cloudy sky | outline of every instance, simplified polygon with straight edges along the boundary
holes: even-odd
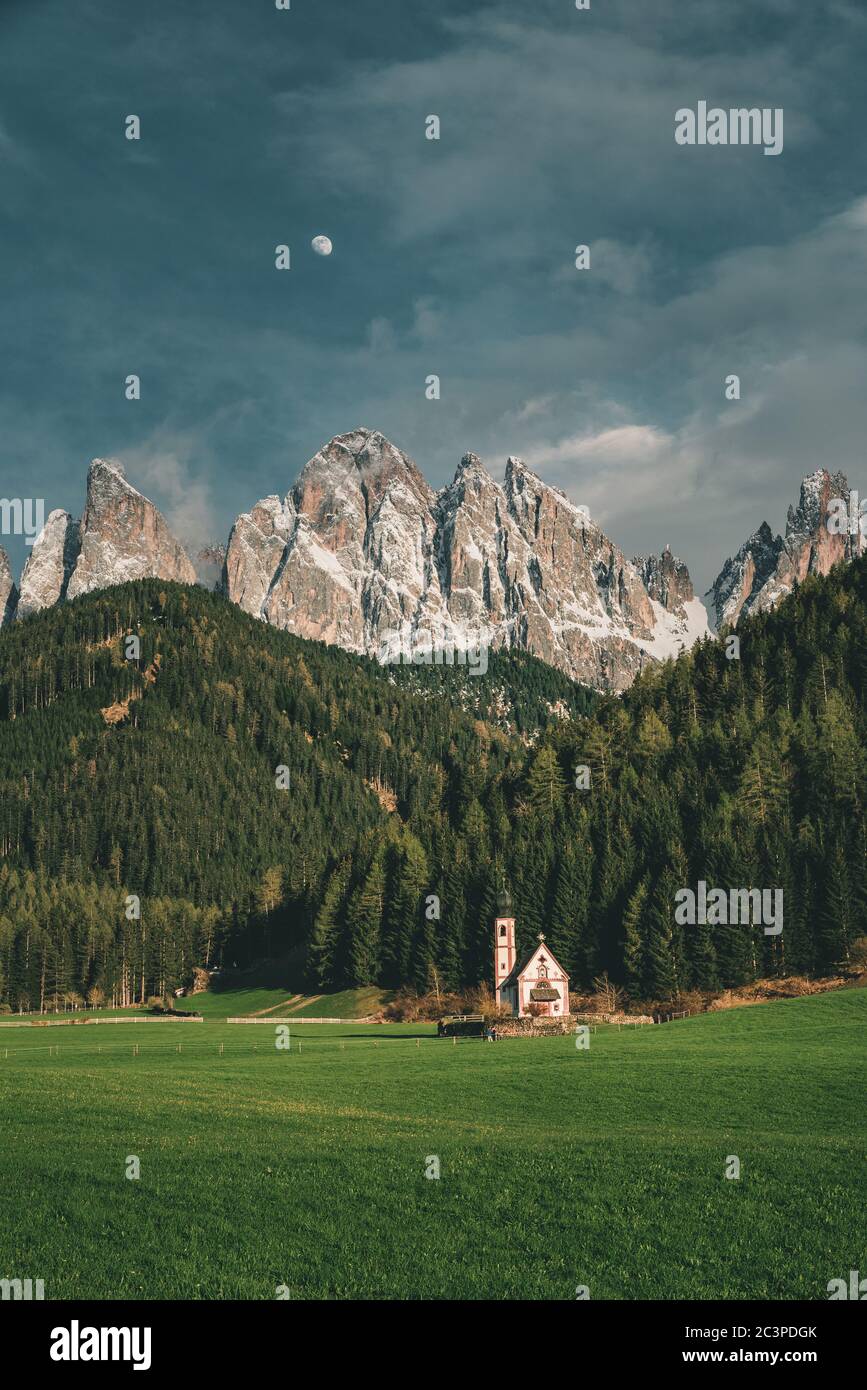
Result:
[[[189,542],[224,539],[235,515],[266,493],[284,493],[322,442],[361,423],[381,430],[414,458],[435,486],[446,482],[467,449],[481,454],[497,478],[512,452],[589,509],[628,554],[673,545],[702,589],[763,517],[780,530],[803,473],[828,464],[867,493],[867,171],[867,4],[854,0],[593,0],[588,13],[567,0],[293,0],[287,13],[262,0],[0,0],[0,496],[36,496],[80,514],[89,458],[116,456]],[[675,110],[698,104],[784,108],[784,151],[775,158],[754,147],[681,147],[674,142]],[[315,257],[309,240],[322,232],[334,240],[331,258]],[[127,374],[141,375],[142,400],[124,400]],[[292,270],[275,270],[274,247],[291,246]],[[724,400],[727,374],[740,374],[741,401]],[[591,245],[591,270],[574,269],[577,244]],[[441,376],[441,401],[425,399],[425,377]],[[127,115],[141,117],[141,140],[124,139]],[[440,117],[441,140],[425,140],[425,117]],[[18,565],[24,546],[2,539]]]

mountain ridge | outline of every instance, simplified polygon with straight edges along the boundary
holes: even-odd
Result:
[[[596,689],[623,690],[645,665],[675,653],[709,632],[703,608],[693,597],[656,607],[634,565],[585,513],[513,455],[507,459],[503,483],[497,483],[476,453],[464,454],[450,483],[434,492],[412,460],[378,432],[362,427],[334,439],[313,456],[284,500],[273,494],[236,519],[227,546],[225,585],[227,596],[255,616],[302,635],[334,641],[350,650],[384,656],[417,643],[466,646],[469,641],[526,650]]]
[[[679,579],[661,599],[646,587],[642,573],[587,514],[515,456],[508,457],[502,482],[496,481],[477,454],[466,452],[446,486],[433,490],[413,460],[377,430],[359,427],[329,441],[306,463],[286,495],[269,494],[235,519],[226,544],[199,551],[195,566],[157,508],[129,482],[120,463],[97,458],[89,466],[85,512],[79,523],[63,510],[52,510],[29,556],[16,594],[7,562],[0,574],[1,611],[7,621],[127,579],[154,577],[221,588],[228,600],[272,626],[385,660],[420,643],[431,649],[477,646],[523,649],[585,684],[603,691],[623,691],[643,667],[675,654],[709,632],[706,615],[681,561],[672,562]],[[667,563],[664,556],[654,565],[642,560],[652,586]]]
[[[640,672],[712,635],[705,606],[695,594],[686,564],[665,547],[661,554],[627,556],[583,509],[514,455],[508,456],[502,481],[497,481],[477,453],[465,452],[451,481],[435,491],[412,459],[378,431],[361,426],[330,440],[306,463],[286,495],[269,494],[235,519],[225,545],[206,546],[192,561],[155,505],[133,486],[117,461],[94,459],[88,472],[86,506],[80,522],[63,510],[51,511],[15,586],[7,557],[0,549],[0,624],[128,579],[155,577],[217,589],[242,610],[274,627],[388,661],[411,660],[413,651],[477,647],[524,650],[595,690],[620,694]],[[802,481],[798,506],[789,508],[785,536],[775,536],[765,521],[726,563],[706,595],[716,628],[734,625],[742,613],[769,610],[808,573],[823,574],[859,549],[848,536],[831,535],[824,522],[829,499],[849,493],[845,474],[819,469]]]

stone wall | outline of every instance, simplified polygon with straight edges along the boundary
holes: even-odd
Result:
[[[499,1037],[564,1035],[573,1031],[574,1022],[567,1016],[560,1018],[541,1017],[537,1018],[508,1018],[495,1021],[493,1025]]]
[[[585,1013],[569,1015],[559,1018],[542,1017],[536,1018],[507,1018],[494,1021],[492,1025],[500,1037],[517,1037],[564,1035],[574,1032],[576,1025],[580,1023],[592,1024],[605,1023],[628,1025],[638,1025],[653,1024],[653,1018],[648,1015],[627,1015],[620,1013],[602,1013],[596,1014]]]
[[[598,1013],[578,1013],[571,1016],[573,1023],[602,1023],[624,1025],[638,1025],[653,1024],[656,1020],[650,1015],[631,1015],[620,1012],[602,1012]]]

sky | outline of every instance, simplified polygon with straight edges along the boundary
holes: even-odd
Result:
[[[306,461],[331,437],[360,425],[380,430],[415,460],[434,487],[449,482],[463,453],[477,452],[497,479],[515,454],[591,513],[628,555],[672,548],[685,559],[700,593],[763,518],[780,531],[803,474],[827,465],[867,495],[867,164],[867,3],[846,0],[595,0],[582,12],[569,0],[291,0],[291,10],[254,0],[0,0],[0,497],[36,497],[80,515],[90,458],[116,457],[189,546],[224,540],[236,515],[269,493],[286,494]],[[681,146],[674,139],[676,110],[708,106],[784,109],[784,149],[775,157],[754,146]],[[0,537],[17,571],[27,553],[19,537]],[[318,233],[332,238],[333,255],[316,257],[309,244]],[[275,269],[275,246],[290,246],[291,270]],[[590,245],[590,270],[575,269],[576,245]],[[141,377],[141,400],[125,399],[127,375]],[[725,399],[725,378],[740,376],[741,400]],[[140,117],[141,140],[124,138],[128,115]],[[440,140],[425,139],[427,116],[440,117]],[[440,376],[440,400],[425,398],[429,375]]]

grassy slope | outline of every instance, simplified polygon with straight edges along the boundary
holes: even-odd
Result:
[[[858,1267],[865,1248],[863,1080],[867,990],[853,990],[698,1017],[662,1027],[596,1032],[589,1054],[576,1051],[572,1038],[486,1043],[437,1041],[428,1027],[308,1027],[287,1053],[277,1053],[265,1027],[182,1025],[69,1030],[50,1059],[44,1034],[27,1029],[0,1036],[0,1274],[45,1279],[48,1297],[269,1298],[285,1282],[295,1297],[455,1297],[572,1298],[579,1282],[596,1298],[711,1297],[825,1298],[827,1281]],[[722,1170],[730,1153],[742,1161],[741,1181],[726,1181]],[[441,1181],[425,1180],[425,1161],[433,1153],[442,1161]],[[127,1154],[142,1158],[141,1181],[123,1177]]]
[[[213,1020],[256,1014],[275,1006],[288,1005],[285,1009],[278,1007],[274,1009],[276,1017],[292,1014],[314,1017],[360,1018],[382,1007],[393,995],[374,986],[315,996],[296,995],[289,987],[278,989],[237,989],[205,992],[177,1001],[178,1007],[194,1010]]]
[[[322,995],[303,995],[286,986],[275,988],[251,986],[203,992],[175,1000],[176,1010],[201,1013],[206,1020],[221,1021],[231,1017],[274,1014],[280,1018],[283,1014],[309,1017],[362,1018],[379,1010],[393,998],[393,992],[370,986]],[[143,1005],[116,1009],[92,1009],[41,1015],[37,1012],[0,1015],[0,1023],[13,1025],[16,1021],[53,1022],[131,1016],[149,1012]]]

